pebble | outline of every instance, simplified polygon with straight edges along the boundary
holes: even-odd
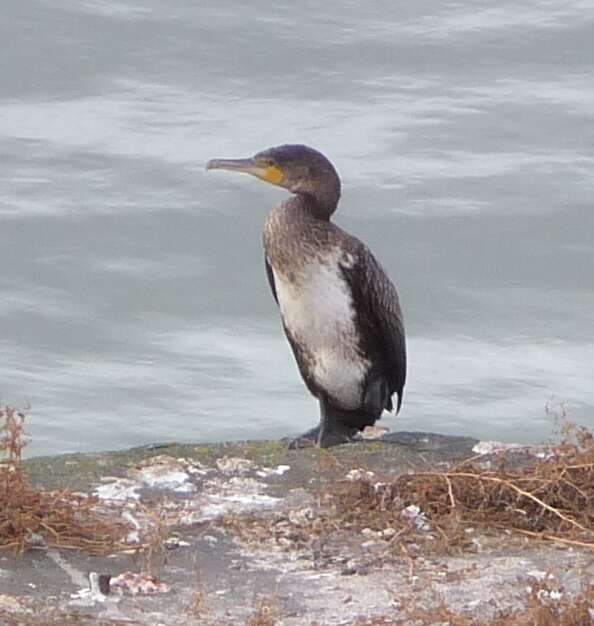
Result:
[[[246,458],[234,457],[226,457],[226,456],[216,460],[217,467],[223,474],[234,474],[245,475],[251,472],[255,466],[254,462]]]

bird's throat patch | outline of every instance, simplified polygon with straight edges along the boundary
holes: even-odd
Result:
[[[263,171],[261,176],[262,180],[272,184],[277,185],[281,183],[284,177],[282,170],[280,170],[277,166],[272,165],[267,167]]]

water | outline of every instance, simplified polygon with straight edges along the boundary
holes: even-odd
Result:
[[[594,426],[594,35],[594,1],[516,3],[440,2],[300,2],[153,0],[4,0],[0,29],[0,397],[11,404],[31,404],[29,454],[121,448],[161,440],[194,441],[271,437],[300,432],[317,421],[317,406],[303,386],[282,333],[263,270],[260,231],[268,209],[286,194],[248,177],[203,171],[208,157],[244,157],[271,145],[294,141],[318,147],[332,159],[344,179],[344,194],[336,221],[368,243],[398,285],[405,312],[411,361],[402,415],[385,420],[391,428],[424,429],[512,441],[539,441],[551,437],[553,422],[544,407],[560,401],[575,421]]]

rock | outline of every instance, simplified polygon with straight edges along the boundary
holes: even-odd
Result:
[[[110,590],[117,589],[134,595],[145,594],[167,593],[171,590],[170,586],[161,582],[153,575],[146,573],[141,573],[125,572],[111,579],[110,584]]]
[[[363,468],[356,468],[349,471],[346,476],[346,479],[351,481],[364,480],[371,480],[375,477],[375,473],[371,471],[367,470]]]
[[[366,426],[363,431],[359,433],[360,437],[365,440],[374,440],[379,439],[387,434],[390,430],[386,427],[380,426]]]
[[[139,482],[124,478],[116,478],[111,482],[97,487],[94,492],[100,499],[107,500],[121,501],[126,500],[138,500],[140,497],[138,491],[142,486]]]
[[[167,490],[171,490],[178,493],[190,493],[196,491],[196,486],[190,481],[190,477],[184,466],[179,460],[167,455],[160,455],[142,461],[129,471],[130,476],[151,488]]]
[[[27,613],[32,612],[26,607],[26,603],[23,597],[4,594],[0,594],[0,611],[4,611],[12,613],[21,613],[25,612]]]
[[[276,475],[281,476],[285,473],[290,469],[290,465],[279,465],[275,468],[262,467],[260,470],[256,471],[256,475],[260,477],[265,478]]]
[[[415,525],[418,530],[425,531],[430,531],[431,529],[430,525],[425,515],[418,506],[414,505],[410,505],[401,511],[401,515],[406,518],[410,519]]]
[[[230,474],[247,475],[256,467],[255,463],[249,459],[236,457],[229,457],[225,456],[216,460],[216,466],[223,474]]]

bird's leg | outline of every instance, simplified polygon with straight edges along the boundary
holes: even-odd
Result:
[[[360,429],[349,426],[335,416],[339,411],[331,407],[325,399],[320,399],[320,423],[315,427],[307,431],[291,441],[289,444],[289,449],[297,449],[315,446],[322,448],[326,448],[351,442]]]
[[[351,427],[340,420],[334,415],[337,411],[332,408],[325,399],[320,399],[320,418],[319,433],[317,443],[320,448],[326,448],[351,442],[354,436],[358,433],[359,429]]]

